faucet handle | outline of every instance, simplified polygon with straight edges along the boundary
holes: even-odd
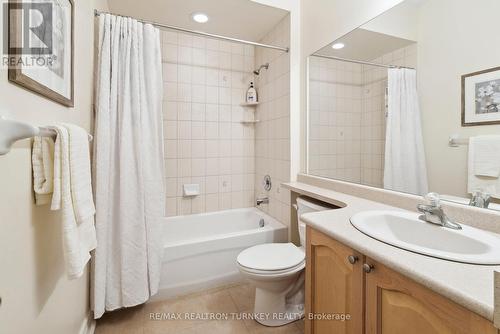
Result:
[[[440,196],[439,194],[434,192],[430,192],[424,196],[424,199],[429,202],[430,205],[434,207],[440,207]]]

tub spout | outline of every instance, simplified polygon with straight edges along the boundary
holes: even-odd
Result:
[[[259,206],[263,204],[269,204],[269,199],[268,197],[264,197],[262,198],[257,198],[256,201],[256,205]]]

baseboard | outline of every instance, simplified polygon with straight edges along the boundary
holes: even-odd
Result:
[[[79,334],[94,334],[96,326],[96,321],[93,319],[92,314],[93,313],[89,313],[89,314],[84,320],[80,328]]]

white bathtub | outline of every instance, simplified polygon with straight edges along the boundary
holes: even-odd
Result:
[[[159,293],[152,300],[159,300],[223,285],[238,282],[242,280],[236,265],[236,257],[244,249],[259,244],[277,242],[286,242],[288,238],[288,230],[286,226],[256,208],[248,208],[193,215],[175,217],[163,219],[162,231],[164,250]],[[265,222],[264,227],[260,228],[259,223],[262,218]]]

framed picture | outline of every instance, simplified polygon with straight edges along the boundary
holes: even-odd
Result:
[[[9,31],[8,36],[9,66],[8,75],[9,81],[56,102],[68,107],[74,107],[74,21],[74,7],[73,0],[8,0],[8,22]]]
[[[490,69],[468,74],[462,76],[462,126],[472,126],[483,125],[500,124],[500,67]]]

